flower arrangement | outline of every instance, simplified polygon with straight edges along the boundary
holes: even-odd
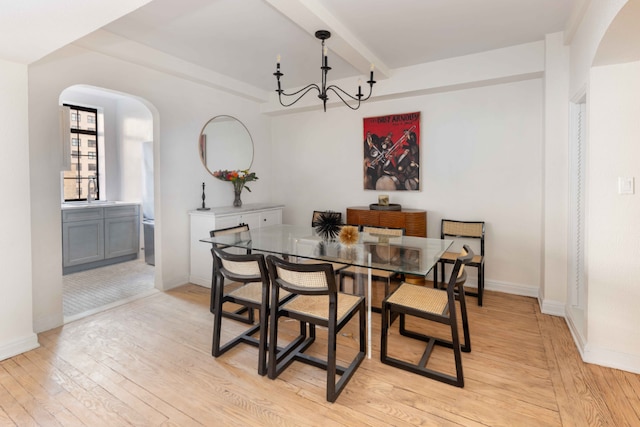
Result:
[[[223,181],[231,182],[234,186],[234,192],[240,193],[244,187],[251,193],[251,189],[245,185],[248,182],[258,180],[255,172],[249,173],[249,169],[246,170],[219,170],[214,172],[213,176]]]

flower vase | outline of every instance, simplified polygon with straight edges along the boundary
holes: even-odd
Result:
[[[242,186],[234,185],[234,199],[233,206],[236,207],[240,207],[242,206],[241,193],[243,188]]]

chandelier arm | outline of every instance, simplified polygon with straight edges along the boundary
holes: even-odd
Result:
[[[372,84],[370,87],[370,91],[367,97],[364,98],[356,96],[353,96],[348,93],[341,88],[335,85],[331,85],[326,88],[326,91],[331,90],[333,90],[334,93],[338,94],[338,91],[342,92],[342,93],[350,98],[355,101],[365,101],[370,98],[370,97],[372,93]]]
[[[340,88],[336,86],[332,85],[328,87],[327,86],[326,91],[330,90],[334,92],[343,103],[348,107],[353,110],[355,110],[359,109],[361,102],[360,100],[350,95]],[[358,102],[357,106],[354,107],[350,105],[346,99],[342,97],[340,93],[335,89],[337,89],[346,95],[353,100],[359,101]]]
[[[279,96],[279,101],[282,106],[287,107],[292,105],[296,103],[310,91],[313,89],[317,90],[320,94],[320,88],[315,84],[310,84],[303,88],[291,94],[287,94],[283,91],[277,91]],[[297,95],[302,92],[304,92],[299,96],[292,102],[288,104],[283,103],[282,98],[283,95],[288,97]]]
[[[284,89],[280,91],[277,90],[275,91],[284,96],[294,96],[304,91],[305,95],[310,89],[316,89],[320,93],[320,89],[316,83],[312,83],[302,88],[295,92],[289,93],[285,93]]]

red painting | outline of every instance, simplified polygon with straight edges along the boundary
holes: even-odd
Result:
[[[364,118],[364,189],[388,191],[420,191],[420,112],[374,117]]]

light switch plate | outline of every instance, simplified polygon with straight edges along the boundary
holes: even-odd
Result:
[[[622,195],[627,195],[634,194],[634,177],[618,177],[618,193]]]

